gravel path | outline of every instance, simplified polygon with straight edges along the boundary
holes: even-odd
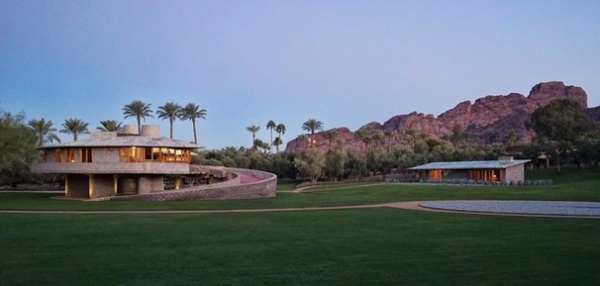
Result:
[[[593,217],[600,217],[600,202],[581,202],[559,201],[508,201],[480,200],[478,201],[433,201],[421,202],[419,206],[430,209],[482,213],[490,213],[522,215],[568,216]]]
[[[377,204],[342,206],[318,207],[281,208],[259,209],[206,210],[151,210],[93,211],[27,210],[4,210],[0,209],[0,213],[33,214],[163,214],[240,213],[275,212],[302,211],[343,210],[352,209],[383,208],[396,208],[422,211],[456,213],[465,213],[485,215],[524,216],[548,217],[583,218],[600,219],[600,202],[578,202],[556,201],[503,201],[485,200],[472,201],[407,201]]]

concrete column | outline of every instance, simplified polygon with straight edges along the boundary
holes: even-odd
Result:
[[[88,185],[89,198],[94,198],[94,176],[95,175],[91,174],[87,177],[89,178]]]
[[[118,190],[118,175],[114,174],[113,177],[113,186],[114,194],[116,197]]]
[[[64,193],[65,191],[65,197],[68,197],[69,195],[69,184],[68,175],[65,175],[65,188]]]
[[[181,188],[182,182],[182,177],[178,176],[176,177],[175,178],[175,190],[179,190]]]

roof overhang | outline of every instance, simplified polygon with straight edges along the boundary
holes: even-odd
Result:
[[[514,160],[506,161],[492,160],[487,161],[465,161],[443,162],[433,162],[409,168],[408,170],[447,170],[454,169],[452,170],[467,169],[504,169],[515,166],[526,164],[532,160]]]

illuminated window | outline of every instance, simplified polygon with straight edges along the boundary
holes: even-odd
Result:
[[[84,148],[80,149],[80,157],[82,162],[87,163],[91,163],[92,161],[92,148]]]
[[[71,163],[75,162],[75,150],[71,148],[69,148],[64,150],[65,158],[65,160],[67,163]]]
[[[123,163],[128,162],[129,162],[129,148],[123,147],[124,148],[120,148],[119,153],[119,162]]]

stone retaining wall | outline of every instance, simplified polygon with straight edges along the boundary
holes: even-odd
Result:
[[[182,200],[216,200],[239,199],[246,199],[269,198],[275,196],[277,180],[277,176],[271,173],[256,170],[219,167],[218,170],[232,174],[233,178],[224,182],[207,185],[203,185],[180,189],[146,194],[110,197],[109,200],[136,200],[159,201]],[[241,184],[241,176],[252,176],[261,180],[245,184]]]

